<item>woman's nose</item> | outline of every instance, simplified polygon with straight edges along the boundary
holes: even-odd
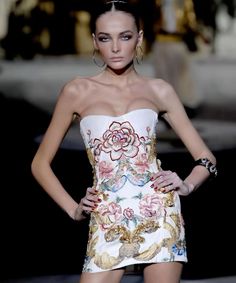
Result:
[[[120,50],[119,45],[117,41],[113,41],[112,48],[112,52],[115,53],[119,52],[119,48]]]

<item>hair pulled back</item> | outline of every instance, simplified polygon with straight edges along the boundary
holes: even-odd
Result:
[[[95,33],[96,29],[96,23],[98,18],[102,15],[108,12],[113,11],[119,11],[124,12],[131,15],[134,19],[138,32],[140,28],[140,20],[139,15],[137,11],[137,9],[134,4],[130,4],[126,1],[119,1],[114,0],[112,1],[107,1],[106,3],[102,3],[96,6],[91,16],[91,21],[90,25],[92,33]]]

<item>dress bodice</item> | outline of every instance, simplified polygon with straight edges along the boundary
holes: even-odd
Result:
[[[150,174],[157,170],[156,155],[156,128],[158,119],[158,115],[153,109],[137,109],[120,116],[94,115],[90,115],[83,118],[80,123],[80,129],[87,151],[90,162],[93,166],[96,179],[103,183],[105,178],[109,178],[115,175],[123,178],[123,183],[127,178],[133,183],[137,185],[142,185],[150,180]]]

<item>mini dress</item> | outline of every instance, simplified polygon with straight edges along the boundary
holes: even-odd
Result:
[[[157,136],[158,114],[153,109],[141,108],[129,112],[121,116],[91,115],[82,118],[80,122],[80,130],[93,171],[93,185],[96,189],[101,200],[95,211],[91,213],[89,225],[89,234],[86,254],[82,272],[100,272],[124,267],[129,265],[179,261],[187,262],[185,234],[181,211],[181,205],[178,193],[174,191],[163,193],[150,187],[153,182],[151,178],[152,174],[161,170],[160,161],[157,157]]]

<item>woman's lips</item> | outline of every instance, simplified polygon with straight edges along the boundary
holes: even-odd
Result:
[[[122,61],[123,58],[121,57],[112,57],[109,59],[113,62],[118,62]]]

